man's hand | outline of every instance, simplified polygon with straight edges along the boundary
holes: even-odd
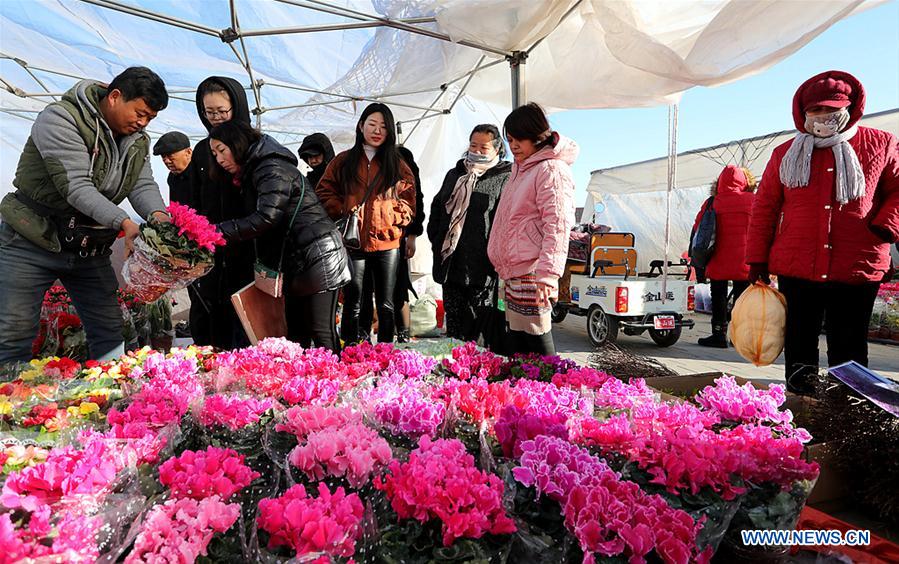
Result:
[[[125,219],[121,225],[121,229],[124,233],[125,252],[124,257],[126,258],[130,256],[134,250],[134,241],[139,234],[139,225],[130,219]]]
[[[162,223],[171,223],[171,217],[168,213],[160,211],[156,211],[151,215],[151,219],[157,222]]]
[[[405,250],[405,256],[408,260],[413,257],[416,251],[416,240],[417,236],[413,235],[409,235],[406,237]]]
[[[751,263],[750,266],[749,278],[748,279],[751,284],[758,282],[761,282],[766,285],[770,285],[771,282],[768,270],[768,263]]]

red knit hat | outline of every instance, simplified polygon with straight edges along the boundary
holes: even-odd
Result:
[[[818,106],[824,106],[834,108],[844,108],[851,104],[852,87],[848,82],[838,79],[827,77],[819,80],[807,86],[802,97],[802,105],[803,111],[807,111],[809,107]]]

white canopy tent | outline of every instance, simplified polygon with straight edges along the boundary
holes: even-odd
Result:
[[[648,269],[648,262],[665,256],[665,236],[664,231],[668,182],[668,157],[660,158],[592,171],[587,190],[587,196],[581,221],[611,225],[614,229],[635,233],[639,269]],[[690,232],[696,215],[702,203],[709,195],[709,186],[727,164],[746,166],[759,180],[774,148],[793,137],[796,130],[787,130],[677,154],[677,184],[671,192],[670,225],[670,256],[677,260],[688,248]],[[865,126],[890,131],[899,137],[899,108],[865,116],[859,123]]]
[[[35,113],[81,78],[108,80],[127,66],[140,64],[151,67],[164,78],[174,100],[148,128],[153,137],[176,128],[197,139],[205,136],[193,103],[195,86],[209,74],[233,76],[245,83],[258,125],[287,145],[297,145],[304,134],[325,131],[340,149],[351,142],[358,113],[369,100],[390,103],[402,125],[404,139],[421,165],[426,202],[436,193],[443,175],[464,149],[471,126],[483,122],[500,123],[512,104],[525,100],[537,101],[551,110],[676,104],[682,92],[696,85],[716,86],[762,71],[796,51],[834,23],[882,0],[822,0],[810,11],[806,3],[789,0],[706,0],[541,0],[129,0],[5,0],[0,3],[0,125],[0,193],[10,190],[17,160]],[[413,268],[429,271],[430,253],[420,251]],[[166,173],[155,158],[158,180]],[[764,35],[750,32],[764,27]]]

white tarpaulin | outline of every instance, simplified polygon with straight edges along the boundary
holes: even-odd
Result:
[[[588,194],[582,221],[590,221],[597,203],[602,205],[591,221],[613,226],[615,230],[631,232],[635,234],[639,268],[647,270],[649,261],[664,257],[664,231],[667,187],[667,157],[593,171],[587,188]],[[677,158],[677,185],[672,193],[671,216],[671,260],[676,260],[687,250],[691,228],[702,202],[709,196],[709,186],[727,164],[737,164],[748,167],[759,180],[774,148],[793,137],[795,129],[680,153]],[[890,131],[899,137],[899,108],[862,117],[860,125]]]
[[[3,0],[0,4],[0,51],[2,154],[0,158],[0,193],[10,190],[19,151],[24,144],[35,112],[81,77],[108,80],[127,66],[143,64],[160,73],[175,98],[149,127],[152,137],[176,128],[199,140],[205,135],[193,103],[195,86],[211,74],[236,77],[245,84],[263,130],[294,147],[305,134],[322,130],[334,138],[339,149],[351,141],[356,117],[369,99],[391,103],[421,167],[426,201],[436,192],[444,173],[465,149],[469,129],[478,122],[501,123],[511,101],[510,69],[504,57],[526,51],[523,97],[553,109],[645,106],[675,102],[683,91],[697,85],[714,86],[760,72],[793,53],[837,21],[879,0],[823,0],[810,5],[792,0],[666,0],[542,0],[370,0],[354,1],[288,0]],[[428,270],[429,252],[419,252],[418,270]],[[158,159],[154,159],[159,181],[166,175]]]

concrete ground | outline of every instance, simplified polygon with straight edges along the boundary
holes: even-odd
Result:
[[[710,316],[706,314],[695,314],[693,318],[697,325],[691,330],[684,330],[680,340],[673,346],[666,348],[658,347],[645,332],[642,336],[629,336],[619,333],[617,344],[629,352],[654,359],[679,374],[690,374],[719,371],[746,378],[765,381],[784,381],[783,354],[776,363],[766,367],[756,367],[741,357],[733,348],[723,349],[701,347],[696,344],[697,339],[711,334]],[[587,366],[590,356],[595,353],[586,333],[586,318],[570,315],[562,323],[554,325],[553,331],[557,352],[562,356]],[[899,346],[869,343],[869,367],[883,376],[899,381]],[[827,366],[825,339],[822,335],[820,347],[820,366]]]

